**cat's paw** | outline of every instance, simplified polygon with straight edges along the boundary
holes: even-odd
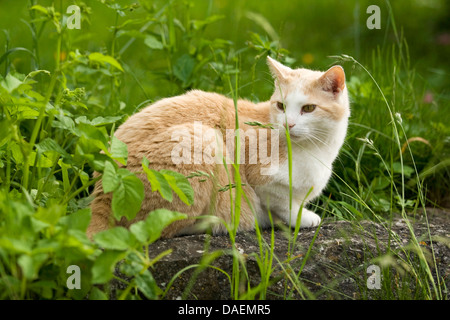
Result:
[[[315,227],[319,225],[321,221],[321,219],[318,215],[311,211],[307,210],[304,209],[302,213],[301,219],[301,223],[300,227],[304,228],[307,227]]]

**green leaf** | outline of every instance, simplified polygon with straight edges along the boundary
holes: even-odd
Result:
[[[6,119],[5,119],[1,121],[0,122],[0,147],[1,147],[7,143],[10,139],[13,129],[10,122]]]
[[[374,191],[375,190],[382,190],[386,188],[390,185],[391,182],[387,177],[383,176],[378,176],[372,180],[371,185]]]
[[[29,255],[21,255],[17,261],[26,279],[32,280],[38,277],[38,272],[43,263],[47,260],[48,256],[49,255],[44,253],[40,253],[31,256]]]
[[[173,71],[174,75],[180,80],[183,82],[183,86],[185,86],[185,87],[189,85],[189,81],[193,72],[196,62],[194,58],[187,54],[183,54],[179,59],[178,58],[174,66]]]
[[[396,197],[395,195],[396,201],[397,199],[397,204],[403,207],[412,207],[417,203],[413,200],[408,200],[404,199],[401,197],[397,195]]]
[[[48,168],[53,166],[54,162],[46,156],[47,155],[41,154],[36,160],[36,152],[32,151],[29,155],[27,159],[27,163],[31,166],[34,166],[42,168]],[[17,165],[23,164],[25,159],[21,148],[17,143],[14,142],[10,144],[10,145],[13,158]]]
[[[23,82],[13,76],[9,73],[10,74],[7,74],[4,80],[0,81],[0,85],[4,88],[10,93],[19,87]]]
[[[120,272],[126,275],[134,278],[136,276],[148,267],[148,266],[145,261],[142,260],[141,257],[136,254],[136,252],[130,252],[127,256],[126,261],[120,265]]]
[[[36,76],[37,74],[42,73],[46,74],[50,76],[51,75],[50,71],[46,70],[34,70],[36,71],[32,71],[27,75],[25,79],[30,78],[32,78]]]
[[[77,211],[61,218],[59,222],[64,225],[68,226],[70,228],[69,229],[82,231],[85,232],[90,222],[91,218],[91,210],[90,208],[86,208]]]
[[[84,123],[89,124],[95,126],[102,126],[107,124],[114,123],[123,118],[120,116],[112,116],[102,117],[102,116],[94,118],[95,119],[90,120],[85,116],[80,116],[74,120],[78,123]]]
[[[162,198],[171,202],[173,199],[173,194],[169,184],[165,177],[159,172],[148,167],[149,163],[148,159],[144,158],[142,164],[143,169],[147,176],[147,178],[151,185],[152,192],[158,191],[162,197]]]
[[[49,168],[53,166],[54,162],[50,158],[45,155],[41,154],[36,161],[36,152],[32,151],[34,152],[31,152],[28,158],[28,164],[31,166],[35,166],[39,168]]]
[[[157,39],[152,35],[147,35],[145,38],[144,42],[145,44],[146,45],[152,49],[154,49],[158,50],[163,49],[163,45],[162,42]]]
[[[387,212],[391,209],[391,202],[381,197],[373,197],[373,199],[371,199],[371,204],[373,209],[382,211]]]
[[[0,247],[1,249],[5,249],[14,253],[31,253],[31,244],[27,241],[19,239],[16,239],[8,237],[3,236],[0,240]]]
[[[209,24],[210,24],[225,18],[225,16],[223,15],[214,15],[210,16],[204,20],[194,20],[193,19],[192,24],[195,30],[198,30],[203,28]]]
[[[409,178],[414,172],[414,170],[413,168],[409,166],[404,164],[403,167],[403,172],[404,176]],[[394,162],[393,165],[393,172],[396,173],[402,173],[402,166],[400,162]]]
[[[119,178],[115,167],[114,164],[109,161],[105,161],[105,165],[103,174],[102,178],[102,182],[103,192],[106,193],[112,192],[118,188],[120,184],[120,178]]]
[[[34,108],[27,106],[18,106],[15,111],[12,111],[12,114],[15,114],[18,118],[23,119],[35,119],[38,117],[39,113],[39,111]]]
[[[50,138],[47,138],[36,144],[36,149],[42,153],[49,152],[47,151],[52,151],[56,152],[65,158],[70,159],[70,155],[54,140]]]
[[[156,284],[155,280],[152,275],[148,269],[147,269],[142,273],[135,277],[135,282],[139,290],[144,294],[146,298],[151,299],[155,299],[157,298],[157,294],[158,288]]]
[[[111,157],[126,166],[128,154],[127,145],[114,136],[113,136],[111,144]]]
[[[194,192],[189,182],[185,176],[177,172],[168,170],[161,170],[160,172],[163,174],[172,189],[185,204],[190,205],[194,202]]]
[[[92,268],[92,284],[100,284],[108,282],[113,276],[113,273],[116,263],[125,257],[126,253],[125,251],[112,251],[106,250],[99,255],[96,259]]]
[[[114,58],[110,56],[106,55],[102,55],[104,54],[98,52],[94,52],[94,53],[89,54],[89,60],[92,61],[98,62],[103,64],[106,63],[107,63],[113,66],[123,72],[124,71],[122,67],[118,61]]]
[[[55,225],[63,215],[64,217],[66,213],[66,207],[62,205],[54,204],[47,208],[41,207],[39,207],[35,215],[34,216],[36,219],[49,224],[51,225]]]
[[[108,300],[108,298],[106,294],[101,290],[98,288],[94,286],[91,290],[89,294],[89,300]]]
[[[163,198],[171,202],[173,199],[172,189],[176,193],[181,200],[188,205],[192,204],[194,200],[194,192],[187,178],[183,175],[177,172],[168,170],[162,170],[159,172],[148,167],[149,163],[148,159],[144,158],[142,164],[143,169],[147,176],[149,182],[150,182],[153,192],[158,191]]]
[[[187,215],[178,212],[172,211],[165,209],[157,209],[157,210],[150,212],[145,220],[137,222],[130,226],[130,231],[136,238],[140,243],[152,243],[160,238],[162,231],[168,226],[175,221],[185,219]]]
[[[79,140],[78,139],[78,144],[82,147],[85,153],[96,153],[100,149],[109,155],[109,151],[107,147],[109,138],[104,127],[95,127],[95,126],[83,123],[78,123],[77,130],[81,136]]]
[[[32,281],[34,282],[28,284],[28,288],[32,291],[38,294],[39,294],[40,298],[43,298],[49,300],[53,299],[53,294],[58,288],[57,284],[53,281],[45,280],[38,280],[36,281]]]
[[[48,15],[49,14],[48,9],[40,5],[35,5],[31,7],[30,10],[36,10],[41,12],[46,15]]]
[[[132,174],[127,176],[122,177],[119,186],[115,189],[113,193],[112,204],[112,210],[115,218],[118,220],[123,216],[130,220],[134,219],[141,207],[141,204],[145,196],[144,191],[144,186],[141,180]],[[121,171],[119,168],[119,174]]]
[[[75,126],[75,123],[72,118],[69,117],[61,114],[55,116],[56,119],[52,122],[52,127],[53,127],[69,131],[71,133],[77,136],[80,136],[81,134],[80,130]]]
[[[107,249],[116,250],[126,250],[134,245],[135,241],[134,237],[126,228],[122,227],[116,227],[100,232],[94,235],[94,239],[97,244],[103,248]]]

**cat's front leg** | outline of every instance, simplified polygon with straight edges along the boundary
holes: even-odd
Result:
[[[315,213],[303,207],[300,213],[300,204],[293,203],[292,205],[292,209],[290,217],[291,227],[295,227],[299,215],[301,214],[300,226],[301,228],[310,227],[314,227],[319,225],[321,221],[321,218]]]

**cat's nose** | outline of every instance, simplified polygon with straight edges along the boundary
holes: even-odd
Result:
[[[295,123],[292,123],[288,122],[287,124],[290,130],[291,129],[295,126]],[[284,123],[284,127],[286,127],[286,123]]]

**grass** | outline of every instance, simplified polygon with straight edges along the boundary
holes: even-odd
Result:
[[[85,299],[107,299],[109,292],[101,287],[115,277],[112,270],[121,260],[120,270],[131,278],[118,296],[122,299],[165,297],[176,278],[189,270],[194,272],[182,298],[190,297],[190,291],[200,273],[209,267],[221,272],[230,281],[230,297],[234,299],[265,299],[276,281],[284,281],[284,299],[294,298],[314,299],[322,293],[343,296],[336,288],[337,280],[324,284],[319,292],[312,292],[302,275],[311,258],[320,227],[316,231],[300,263],[292,254],[298,245],[298,223],[288,232],[288,257],[278,257],[275,252],[274,228],[266,237],[258,227],[255,232],[260,251],[252,255],[260,271],[261,282],[255,286],[250,283],[245,259],[236,247],[235,240],[242,201],[246,201],[237,164],[229,174],[232,222],[227,226],[232,246],[230,252],[209,252],[205,242],[205,254],[201,261],[178,272],[163,292],[158,288],[149,268],[170,251],[152,259],[143,247],[155,242],[164,226],[184,216],[161,210],[129,230],[115,228],[89,241],[84,233],[90,218],[89,204],[92,187],[99,178],[92,177],[93,170],[103,172],[103,184],[117,197],[124,197],[123,203],[143,201],[142,186],[133,173],[116,168],[115,161],[126,163],[128,153],[125,146],[113,138],[113,131],[129,116],[154,100],[196,88],[228,94],[236,102],[240,96],[262,101],[271,96],[273,82],[262,60],[268,53],[289,65],[322,68],[334,61],[345,66],[352,111],[348,136],[333,170],[333,176],[324,194],[310,206],[328,220],[347,220],[363,238],[363,221],[370,220],[387,229],[390,242],[374,238],[379,248],[376,254],[367,248],[365,262],[382,265],[382,289],[374,296],[378,299],[446,299],[445,276],[438,273],[434,244],[437,240],[428,234],[428,251],[424,249],[411,224],[422,212],[428,224],[427,207],[439,207],[450,187],[448,146],[450,131],[442,116],[448,113],[448,67],[445,63],[431,71],[414,62],[426,39],[419,33],[416,44],[408,35],[410,23],[394,4],[384,1],[382,9],[388,19],[382,33],[376,33],[376,47],[365,47],[366,32],[355,19],[355,41],[338,48],[336,41],[320,45],[305,32],[305,42],[320,51],[317,61],[307,65],[301,44],[289,53],[279,41],[292,44],[298,37],[283,30],[303,27],[292,24],[288,6],[279,5],[286,24],[285,29],[275,26],[278,22],[266,18],[273,9],[270,4],[234,3],[215,12],[214,2],[200,4],[196,1],[140,2],[139,8],[126,1],[82,4],[82,30],[68,30],[61,18],[67,3],[30,0],[27,9],[11,6],[15,20],[24,19],[21,27],[4,29],[4,42],[0,54],[0,299]],[[160,195],[170,200],[173,192],[187,203],[194,201],[185,180],[172,172],[153,172],[148,161],[142,167],[151,182],[158,181]],[[349,270],[330,262],[329,267],[344,279],[350,276],[359,280],[360,298],[375,298],[366,286],[365,266]],[[405,220],[411,240],[406,247],[391,229],[392,218],[398,214]],[[66,268],[74,263],[83,270],[80,290],[68,290]],[[232,274],[213,266],[213,261],[225,254],[233,256]],[[116,202],[113,209],[116,218],[136,215],[136,209]],[[324,20],[333,15],[332,9],[319,1],[308,5],[317,7]],[[249,34],[233,29],[238,26],[255,25]],[[357,5],[345,3],[343,12],[357,12]],[[424,51],[430,64],[437,59],[434,52]],[[306,15],[303,22],[312,24],[317,15]],[[229,10],[237,10],[245,20],[229,14]],[[316,35],[324,42],[328,39],[323,30]],[[223,14],[234,17],[232,29]],[[344,18],[336,18],[336,25],[344,28]],[[235,158],[239,159],[239,136],[237,136]],[[288,142],[289,160],[292,167],[292,154]],[[423,12],[415,18],[425,20]],[[105,13],[101,20],[98,9]],[[283,271],[275,277],[275,270]]]

